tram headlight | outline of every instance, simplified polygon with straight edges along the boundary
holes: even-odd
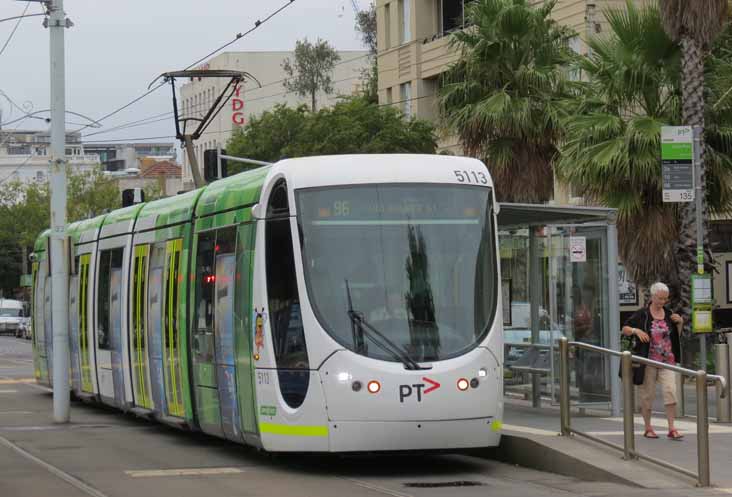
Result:
[[[380,383],[376,380],[368,381],[367,388],[369,392],[369,393],[374,394],[378,393],[380,391],[381,387]]]
[[[457,388],[461,391],[466,391],[469,387],[470,386],[469,381],[465,378],[460,378],[457,382]]]
[[[486,377],[487,375],[487,370],[485,368],[481,368],[478,373],[478,376],[481,377]]]

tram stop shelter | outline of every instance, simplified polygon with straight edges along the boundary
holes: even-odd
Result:
[[[502,308],[505,342],[504,392],[508,395],[521,395],[532,400],[533,407],[539,407],[542,397],[558,405],[559,395],[559,366],[557,341],[561,336],[615,350],[620,350],[620,328],[616,210],[605,208],[532,204],[499,203],[498,226],[501,270]],[[619,416],[621,399],[617,358],[586,350],[578,350],[570,361],[570,398],[574,406],[606,408]]]

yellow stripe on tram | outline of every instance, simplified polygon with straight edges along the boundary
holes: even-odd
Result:
[[[138,387],[142,399],[141,406],[148,408],[147,404],[144,384],[141,339],[141,299],[142,267],[144,247],[136,247],[136,272],[137,280],[135,284],[136,299],[135,304],[135,315],[136,321],[135,325],[137,353]]]
[[[280,424],[272,423],[260,422],[259,426],[260,430],[260,433],[266,433],[278,435],[289,436],[316,437],[328,437],[328,426],[313,426],[291,425]]]
[[[177,348],[178,359],[176,368],[176,372],[178,376],[178,383],[182,385],[182,374],[181,370],[182,366],[181,353],[182,349],[180,341],[180,326],[178,326]],[[178,275],[180,275],[180,270],[182,255],[182,239],[176,240],[177,262],[176,266],[178,269]],[[178,404],[178,408],[180,413],[180,417],[184,415],[184,408],[182,404]],[[182,294],[179,286],[177,294],[179,302]],[[174,283],[175,285],[179,285],[179,281],[176,279]],[[177,314],[179,307],[177,304],[176,309]]]
[[[173,299],[175,259],[175,241],[168,242],[169,257],[168,310],[169,360],[170,362],[169,366],[171,381],[171,388],[173,396],[173,409],[171,409],[173,414],[179,416],[177,388],[177,384],[175,376],[174,355],[173,347],[174,343],[174,318],[173,314],[174,310]]]

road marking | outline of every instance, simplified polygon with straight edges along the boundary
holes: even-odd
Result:
[[[35,378],[22,378],[20,379],[0,379],[0,385],[4,385],[17,384],[35,382]]]
[[[43,467],[51,473],[70,484],[76,488],[93,497],[108,497],[107,495],[99,491],[80,480],[58,468],[29,453],[20,447],[4,437],[0,436],[0,444],[4,445],[29,460]]]
[[[17,393],[17,390],[13,389],[10,389],[6,390],[0,390],[0,394],[6,394],[13,393]]]
[[[388,495],[395,497],[413,497],[412,494],[403,493],[396,491],[383,487],[359,480],[348,478],[340,478],[350,482],[358,486],[380,493]]]
[[[31,411],[0,411],[0,415],[26,415],[33,414]]]
[[[502,426],[503,430],[513,431],[535,435],[553,436],[557,435],[558,431],[547,430],[528,427],[508,424],[504,423]]]
[[[236,474],[243,473],[245,469],[233,467],[223,467],[221,468],[191,468],[179,469],[157,470],[126,470],[124,473],[133,478],[154,477],[189,476],[204,476],[215,475]]]

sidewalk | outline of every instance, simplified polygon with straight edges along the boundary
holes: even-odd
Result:
[[[644,461],[626,461],[622,459],[622,453],[577,436],[571,438],[558,436],[560,429],[559,423],[560,415],[558,407],[543,407],[535,410],[527,402],[507,400],[504,415],[504,427],[506,435],[528,439],[558,453],[576,458],[578,463],[592,466],[627,481],[648,488],[675,488],[681,485],[694,486],[695,481],[683,475],[679,475],[661,467]],[[642,436],[644,424],[641,415],[635,415],[635,444],[637,452],[681,467],[689,471],[697,472],[697,460],[696,419],[684,418],[676,421],[676,426],[684,435],[683,441],[674,441],[666,439],[667,427],[665,417],[654,415],[653,424],[660,438],[656,440],[647,439]],[[711,481],[716,488],[732,490],[732,473],[728,467],[732,458],[732,425],[715,423],[710,419],[709,427],[711,474]],[[608,417],[606,412],[589,412],[582,417],[573,408],[571,420],[572,428],[619,445],[623,446],[623,419]]]

